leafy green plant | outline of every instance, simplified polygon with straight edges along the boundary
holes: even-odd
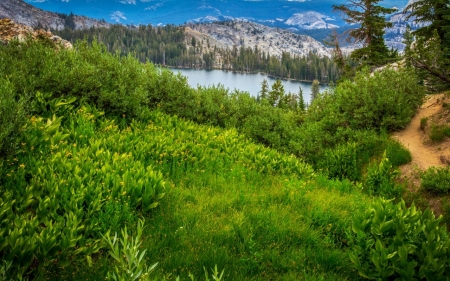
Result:
[[[2,261],[2,264],[0,268],[0,280],[4,281],[8,281],[13,279],[11,279],[7,278],[7,273],[10,269],[12,264],[12,261],[6,262],[8,261]]]
[[[358,152],[356,143],[348,143],[350,144],[341,145],[333,149],[326,150],[325,155],[324,164],[319,164],[319,166],[325,167],[327,171],[330,178],[336,178],[341,180],[346,178],[352,181],[356,181],[360,179],[361,173],[359,165],[358,167],[357,154]]]
[[[399,171],[395,170],[387,157],[385,152],[379,164],[375,163],[369,166],[363,184],[363,190],[372,195],[382,196],[387,197],[395,197],[400,195],[401,191],[399,186],[397,186],[394,180]]]
[[[450,190],[450,167],[442,168],[431,167],[422,173],[421,174],[421,188],[427,191],[438,193],[442,193],[447,194]]]
[[[144,227],[144,220],[139,219],[137,226],[137,233],[135,237],[129,237],[126,225],[121,231],[122,237],[117,239],[117,233],[111,238],[109,230],[103,238],[109,246],[110,249],[109,254],[117,263],[114,268],[114,271],[108,273],[107,278],[108,280],[121,281],[148,280],[148,275],[154,270],[158,263],[153,264],[149,267],[147,266],[144,258],[145,256],[146,250],[141,251],[140,248],[142,235]]]
[[[118,232],[126,226],[130,226],[134,224],[137,220],[137,216],[130,207],[128,202],[126,200],[118,199],[115,200],[109,199],[102,207],[99,211],[94,217],[93,220],[97,223],[99,228],[98,233],[105,233],[109,230],[113,233]]]
[[[432,212],[428,209],[423,212],[419,210],[413,205],[408,209],[403,200],[395,205],[389,200],[379,199],[375,200],[370,208],[363,214],[355,217],[352,228],[354,235],[352,239],[349,256],[354,268],[358,271],[359,275],[367,279],[376,280],[446,280],[450,277],[450,241],[444,227],[439,225],[443,217],[436,218]]]

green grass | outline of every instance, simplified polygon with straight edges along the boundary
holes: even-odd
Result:
[[[114,122],[103,117],[95,118],[86,108],[63,119],[58,130],[48,135],[49,140],[33,145],[37,138],[46,132],[46,127],[34,118],[28,126],[28,135],[17,158],[3,162],[12,172],[3,167],[4,176],[2,192],[15,190],[26,193],[27,186],[40,186],[43,192],[30,195],[33,200],[49,200],[51,207],[73,192],[83,204],[70,207],[77,214],[83,210],[88,213],[80,217],[80,223],[90,228],[80,233],[92,242],[103,234],[108,226],[114,229],[127,224],[133,229],[133,217],[142,215],[146,217],[143,244],[149,264],[159,263],[156,274],[161,277],[171,274],[187,280],[189,271],[196,276],[204,276],[203,267],[212,268],[216,265],[225,271],[225,280],[341,280],[352,279],[345,250],[346,236],[354,213],[363,210],[368,200],[348,182],[330,181],[321,176],[317,177],[311,168],[297,159],[253,143],[234,131],[198,125],[159,113],[149,113],[146,122],[133,122],[121,129]],[[103,250],[89,254],[98,270],[93,270],[81,262],[85,258],[74,253],[75,248],[86,246],[84,240],[77,240],[75,247],[66,249],[72,261],[60,268],[55,261],[40,269],[37,273],[52,280],[80,280],[91,274],[95,280],[103,279],[107,271],[108,257]],[[166,183],[164,190],[154,191],[167,194],[151,212],[127,195],[136,193],[135,187],[146,178],[145,166],[155,174],[160,173]],[[39,212],[41,205],[30,204],[30,208],[12,212],[47,225],[45,215]],[[49,213],[58,221],[69,223],[63,212],[68,206],[60,206]],[[58,132],[71,128],[65,140],[57,141]],[[51,195],[56,182],[61,183],[55,197]],[[38,227],[35,234],[31,232],[25,235],[39,235],[46,229]],[[101,201],[95,201],[91,196],[99,197]],[[92,209],[93,201],[100,204]]]

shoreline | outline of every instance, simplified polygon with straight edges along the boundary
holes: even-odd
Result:
[[[218,70],[235,73],[240,74],[261,74],[271,78],[288,81],[300,82],[307,83],[313,83],[313,81],[309,80],[303,80],[291,78],[275,76],[261,71],[248,71],[250,72],[242,71],[237,71],[229,69],[216,68],[190,67],[185,67],[164,65],[157,65],[160,67],[171,69],[177,69],[198,70],[210,70],[210,71],[214,70]],[[320,85],[328,85],[328,83],[319,82]]]

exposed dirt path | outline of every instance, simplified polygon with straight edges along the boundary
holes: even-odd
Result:
[[[400,167],[401,179],[407,183],[409,194],[413,200],[422,200],[422,207],[430,207],[437,216],[443,213],[442,204],[442,200],[447,200],[442,196],[435,196],[420,190],[420,171],[424,171],[433,166],[438,167],[445,167],[446,165],[441,162],[441,156],[446,155],[450,155],[450,138],[438,143],[431,143],[429,136],[430,124],[448,124],[449,117],[448,112],[443,109],[444,101],[448,103],[449,98],[442,94],[430,96],[419,109],[417,113],[408,126],[404,130],[394,133],[392,136],[409,149],[412,155],[412,162]],[[420,129],[421,118],[428,118],[428,124],[424,130]]]
[[[418,112],[411,122],[404,130],[394,133],[391,137],[398,139],[403,145],[409,149],[412,155],[412,165],[415,166],[421,170],[425,170],[432,166],[446,166],[441,163],[440,157],[443,153],[435,150],[435,148],[425,145],[424,133],[420,128],[420,122],[422,118],[430,117],[439,112],[442,108],[442,105],[438,102],[444,97],[441,93],[440,95],[431,95],[428,99],[420,108]]]

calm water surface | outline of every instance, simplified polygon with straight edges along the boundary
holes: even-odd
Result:
[[[261,84],[265,78],[268,81],[269,87],[277,80],[262,74],[250,74],[234,73],[230,71],[214,70],[184,69],[172,69],[175,73],[179,72],[188,78],[188,82],[191,87],[216,85],[220,84],[232,91],[235,89],[248,92],[253,96],[256,96],[261,89]],[[300,86],[302,88],[305,101],[310,102],[311,83],[286,80],[282,80],[283,85],[286,93],[290,92],[298,94]],[[321,92],[327,88],[325,86],[321,86]]]

